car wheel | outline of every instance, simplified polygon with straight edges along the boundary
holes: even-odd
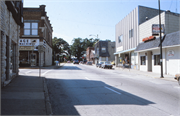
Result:
[[[180,86],[180,78],[179,76],[178,83]]]

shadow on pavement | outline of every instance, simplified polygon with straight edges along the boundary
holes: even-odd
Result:
[[[4,115],[46,115],[46,109],[44,95],[44,89],[43,85],[44,85],[42,77],[32,76],[24,76],[20,75],[12,80],[8,85],[1,89],[1,114]]]
[[[100,81],[82,80],[76,80],[56,79],[49,79],[47,78],[46,80],[48,88],[51,103],[54,115],[80,115],[76,109],[75,106],[86,105],[144,105],[155,104],[155,103],[127,92],[117,88],[110,86],[105,83]]]

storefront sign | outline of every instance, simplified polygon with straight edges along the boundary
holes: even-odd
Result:
[[[116,52],[123,51],[123,46],[119,47],[116,49]]]
[[[175,51],[171,50],[169,51],[168,52],[168,57],[173,57],[174,56],[174,52]]]
[[[31,46],[21,46],[20,45],[19,50],[24,51],[33,50],[35,48]]]
[[[159,34],[160,32],[160,25],[158,24],[152,24],[152,34]],[[161,33],[164,33],[164,24],[161,24]]]

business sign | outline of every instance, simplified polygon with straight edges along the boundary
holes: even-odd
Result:
[[[159,34],[160,32],[160,25],[158,24],[152,24],[152,34]],[[164,24],[161,24],[161,33],[164,33],[165,29],[164,31]]]
[[[173,57],[174,56],[174,52],[175,51],[171,50],[169,51],[168,52],[168,57]]]
[[[25,51],[34,50],[34,47],[32,46],[20,46],[19,49],[21,51]]]

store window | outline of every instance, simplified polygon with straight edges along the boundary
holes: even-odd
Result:
[[[24,22],[24,35],[38,35],[38,22]]]
[[[160,55],[154,55],[154,65],[160,65]]]
[[[118,37],[118,41],[120,44],[123,40],[123,35],[122,35]]]
[[[133,29],[129,30],[129,38],[132,38],[133,36]]]
[[[141,65],[146,65],[146,56],[141,56]]]

